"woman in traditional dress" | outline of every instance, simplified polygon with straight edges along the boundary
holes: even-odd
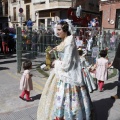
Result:
[[[43,90],[42,95],[40,99],[37,114],[37,120],[93,120],[92,107],[92,103],[90,98],[89,93],[84,83],[82,70],[81,66],[77,49],[75,43],[74,38],[69,31],[71,30],[70,28],[71,24],[70,26],[67,21],[61,21],[61,22],[57,24],[57,34],[62,40],[62,42],[57,47],[53,48],[58,52],[59,58],[53,62],[54,68],[51,72]]]

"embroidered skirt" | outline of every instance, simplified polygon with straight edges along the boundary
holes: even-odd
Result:
[[[57,79],[54,73],[55,72],[52,72],[49,77],[43,90],[42,96],[41,97],[39,103],[37,114],[37,120],[93,120],[92,115],[92,103],[88,92],[85,86],[81,87],[69,84]]]

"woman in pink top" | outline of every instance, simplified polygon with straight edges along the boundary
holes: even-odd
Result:
[[[98,81],[98,87],[101,93],[103,91],[104,81],[108,80],[107,79],[107,75],[108,71],[107,70],[112,64],[113,63],[109,64],[108,63],[108,59],[106,59],[107,53],[107,51],[105,50],[101,50],[100,53],[100,58],[98,59],[97,60],[95,65],[93,69],[91,70],[96,69],[96,77]]]

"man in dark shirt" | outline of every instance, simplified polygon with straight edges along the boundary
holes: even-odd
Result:
[[[112,64],[114,68],[118,69],[119,73],[118,78],[118,82],[117,91],[116,95],[110,97],[113,99],[120,99],[120,43],[119,43],[116,53],[115,57],[113,61],[113,64]]]

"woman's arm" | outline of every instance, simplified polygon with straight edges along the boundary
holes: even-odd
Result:
[[[94,66],[89,69],[90,71],[94,71],[97,67],[97,62]]]
[[[73,56],[73,51],[75,47],[74,44],[70,44],[66,46],[64,51],[64,56],[61,62],[61,68],[62,68],[62,70],[66,71],[66,72],[69,71],[69,69],[71,67],[73,59],[74,56]],[[76,54],[75,52],[74,54]],[[75,51],[76,52],[76,51]]]
[[[26,73],[26,78],[27,80],[31,79],[31,78],[33,75],[29,73],[27,75]]]
[[[108,64],[108,68],[110,68],[112,66],[113,62],[111,62]]]

